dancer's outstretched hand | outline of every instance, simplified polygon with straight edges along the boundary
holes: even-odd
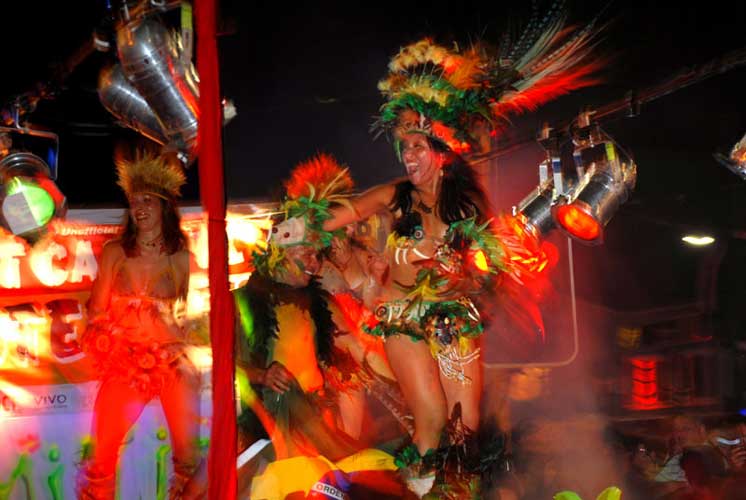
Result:
[[[266,369],[262,382],[263,385],[278,393],[283,393],[289,390],[291,382],[294,380],[294,376],[279,362],[275,361]]]

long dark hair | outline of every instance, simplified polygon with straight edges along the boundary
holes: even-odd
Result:
[[[162,234],[164,242],[166,255],[171,255],[184,249],[187,247],[187,239],[180,225],[180,216],[177,205],[173,199],[157,197],[160,201],[162,224]],[[138,255],[137,240],[137,228],[132,218],[128,207],[125,213],[123,221],[124,231],[121,237],[121,243],[127,257],[134,257]]]
[[[427,137],[428,142],[433,150],[444,155],[443,177],[437,202],[434,208],[437,216],[446,224],[473,217],[479,222],[484,222],[490,215],[489,203],[486,195],[478,182],[474,169],[459,155],[453,151],[445,144],[431,137]],[[407,179],[396,184],[394,196],[389,206],[392,212],[400,211],[401,216],[394,224],[394,230],[401,235],[408,234],[406,227],[410,226],[419,214],[412,211],[413,203],[412,194],[415,189],[414,185]]]

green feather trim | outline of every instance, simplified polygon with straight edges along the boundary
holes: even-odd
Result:
[[[471,242],[472,246],[480,250],[484,253],[488,266],[488,271],[492,274],[496,274],[507,269],[504,259],[505,257],[505,252],[499,240],[490,229],[491,220],[479,225],[474,217],[455,222],[450,225],[445,238],[447,242],[452,242],[456,239],[457,235],[466,241]]]

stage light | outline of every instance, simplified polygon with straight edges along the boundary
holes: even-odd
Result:
[[[6,207],[8,202],[16,197],[21,197],[26,204],[36,226],[42,226],[49,222],[54,214],[55,210],[55,204],[54,200],[50,194],[33,180],[20,178],[16,177],[11,180],[6,191],[6,198],[2,206]]]
[[[518,206],[516,215],[528,231],[533,233],[537,237],[545,235],[556,227],[552,212],[552,206],[555,198],[553,185],[551,181],[547,181],[540,185],[523,200]]]
[[[559,205],[556,211],[556,216],[560,225],[578,239],[587,242],[592,242],[598,240],[601,234],[601,225],[595,218],[589,215],[589,211],[587,206],[582,209],[577,203],[572,205]]]
[[[746,180],[746,134],[733,147],[729,155],[727,156],[718,152],[714,154],[715,159],[743,180]]]
[[[715,240],[713,237],[704,235],[699,236],[695,235],[687,235],[682,237],[682,241],[690,245],[695,246],[706,246],[712,244]]]
[[[636,180],[636,166],[622,150],[624,160],[620,160],[614,141],[598,125],[590,120],[591,111],[580,113],[576,127],[572,128],[569,134],[563,129],[553,129],[546,125],[542,128],[538,141],[546,152],[546,156],[539,166],[539,184],[518,206],[513,208],[513,214],[528,231],[537,237],[543,237],[557,226],[567,235],[583,243],[594,245],[602,243],[604,228],[633,190]],[[568,147],[572,147],[572,159],[575,172],[571,173],[564,160],[570,156]]]
[[[66,209],[66,202],[65,198],[50,177],[51,172],[47,164],[39,157],[27,151],[15,151],[0,159],[0,194],[2,198],[0,223],[12,233],[28,239],[33,239],[40,235],[52,218],[63,216]]]
[[[606,154],[606,161],[593,163],[578,185],[573,191],[572,196],[560,200],[553,208],[553,215],[559,227],[568,235],[581,242],[594,245],[602,243],[604,228],[619,208],[628,198],[635,185],[636,177],[636,165],[632,162],[620,164],[614,147],[611,141],[603,144]]]

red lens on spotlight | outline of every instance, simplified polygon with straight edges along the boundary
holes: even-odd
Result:
[[[567,231],[572,235],[580,239],[587,241],[592,241],[598,239],[601,233],[601,228],[599,222],[583,210],[573,205],[563,205],[557,208],[557,222]]]

